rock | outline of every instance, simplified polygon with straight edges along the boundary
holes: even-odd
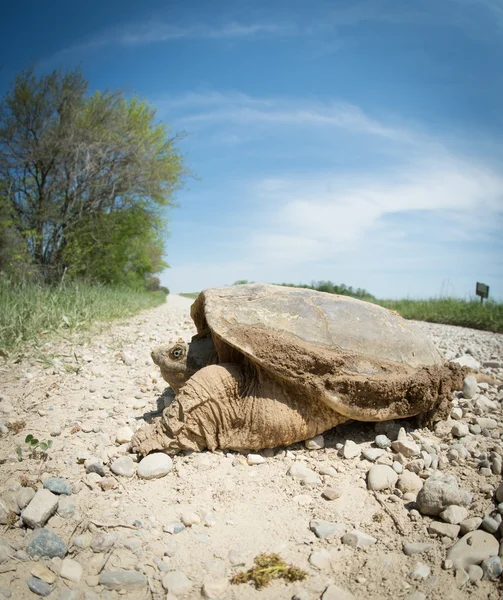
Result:
[[[39,562],[34,564],[30,571],[31,575],[51,585],[57,580],[56,575],[51,571],[42,563]]]
[[[447,552],[446,558],[452,561],[454,569],[464,569],[471,564],[479,564],[486,559],[492,556],[497,556],[499,551],[499,544],[495,537],[488,533],[480,530],[476,530],[465,535],[452,546]]]
[[[407,596],[405,600],[426,600],[426,595],[423,593],[419,591],[415,591],[408,595]]]
[[[478,517],[474,517],[463,520],[460,524],[460,534],[464,535],[479,528],[482,522],[482,518]]]
[[[503,502],[503,483],[501,483],[498,488],[497,488],[495,493],[495,497],[498,503],[499,503]]]
[[[338,474],[337,470],[334,467],[330,466],[321,466],[319,470],[320,475],[323,475],[332,477],[336,477]]]
[[[21,516],[25,524],[32,528],[37,528],[42,527],[55,512],[58,506],[58,497],[48,490],[46,489],[41,489],[36,492],[32,500],[24,510],[22,511]]]
[[[163,528],[164,532],[169,533],[173,535],[177,534],[185,530],[185,526],[183,523],[179,522],[172,522]]]
[[[30,541],[26,548],[26,551],[29,556],[39,556],[52,558],[55,557],[64,558],[66,555],[68,550],[66,544],[53,532],[46,528],[41,529],[36,529],[33,533]]]
[[[398,439],[390,444],[394,451],[401,454],[407,458],[419,455],[422,449],[414,442],[410,441],[406,439]]]
[[[479,581],[483,578],[484,573],[482,569],[482,568],[477,565],[468,565],[467,569],[466,567],[466,572],[468,576],[470,581],[474,582]]]
[[[381,435],[377,435],[375,439],[375,443],[378,448],[385,449],[391,447],[391,440],[385,435],[383,434],[379,434]]]
[[[133,590],[139,590],[145,588],[148,582],[145,575],[136,571],[104,571],[99,576],[99,584],[109,590],[115,590],[117,591],[124,590],[128,591]]]
[[[82,577],[83,572],[83,568],[80,563],[73,559],[69,558],[64,558],[61,565],[60,576],[64,579],[71,581],[75,583],[79,583]]]
[[[324,436],[320,434],[320,435],[314,437],[305,441],[305,445],[306,449],[311,450],[316,450],[324,448],[325,445]]]
[[[118,444],[126,443],[130,442],[134,434],[133,430],[130,427],[126,426],[117,430],[115,440]]]
[[[495,580],[500,577],[503,571],[501,560],[499,556],[493,556],[484,560],[481,565],[483,571],[486,578],[491,580]]]
[[[459,506],[468,506],[471,502],[471,494],[464,490],[460,489],[456,478],[452,475],[436,472],[425,481],[422,488],[419,492],[417,498],[417,506],[419,511],[424,515],[437,516],[448,506],[452,504]]]
[[[386,465],[373,465],[367,473],[367,486],[369,490],[378,491],[388,489],[392,489],[396,484],[398,477],[397,473],[390,467]]]
[[[330,553],[325,549],[312,552],[309,558],[309,562],[316,568],[322,570],[329,570],[331,567],[331,562]]]
[[[341,488],[330,487],[323,489],[322,495],[325,499],[330,500],[335,500],[341,497],[343,492]]]
[[[404,493],[413,493],[417,495],[423,486],[423,479],[416,474],[410,471],[406,470],[398,477],[398,481],[397,485],[398,489]]]
[[[16,493],[16,501],[20,510],[24,509],[28,505],[35,495],[36,491],[29,487],[23,487]]]
[[[27,584],[31,592],[40,596],[45,597],[52,593],[52,586],[36,577],[31,577],[27,580]]]
[[[57,437],[61,435],[62,431],[61,427],[60,426],[56,424],[51,427],[50,434],[51,437]]]
[[[445,510],[440,513],[440,518],[444,521],[448,523],[458,525],[468,517],[468,510],[464,507],[453,505],[449,505]]]
[[[95,457],[86,460],[84,463],[86,469],[86,473],[89,474],[93,473],[98,475],[101,477],[103,477],[107,474],[101,461]]]
[[[253,465],[257,465],[265,463],[265,458],[262,456],[258,454],[248,454],[247,459],[247,461],[248,465],[252,466]]]
[[[455,525],[434,521],[432,521],[427,529],[429,533],[443,537],[456,538],[460,530],[459,525]]]
[[[130,456],[123,456],[113,461],[110,465],[110,469],[115,475],[127,477],[133,477],[135,472],[135,464]]]
[[[71,518],[75,513],[75,505],[73,500],[69,497],[65,496],[60,499],[57,510],[58,515],[64,518]]]
[[[191,591],[192,587],[192,583],[183,572],[179,571],[171,571],[166,574],[163,578],[162,583],[163,587],[166,591],[171,593],[177,596],[181,595],[186,594]]]
[[[469,375],[464,379],[463,388],[463,397],[466,399],[472,399],[478,391],[478,384],[475,375]]]
[[[342,536],[342,543],[350,546],[356,548],[368,547],[376,543],[377,539],[361,531],[354,530]]]
[[[334,584],[330,584],[325,590],[321,596],[321,600],[355,600],[355,597],[348,591]]]
[[[458,364],[462,366],[465,366],[474,371],[479,371],[480,367],[480,363],[472,356],[468,354],[465,354],[461,356],[450,361]]]
[[[201,517],[196,513],[192,511],[188,510],[185,511],[181,513],[181,522],[187,527],[201,523]]]
[[[461,409],[462,408],[456,407],[452,409],[451,414],[451,418],[455,420],[459,420],[462,419],[463,415],[463,410]]]
[[[342,456],[346,459],[352,459],[360,456],[361,451],[359,446],[355,442],[351,440],[346,440],[342,450]]]
[[[156,452],[149,455],[142,459],[138,466],[137,473],[138,477],[145,479],[151,479],[163,477],[171,471],[173,467],[172,459],[166,454],[160,452]]]
[[[304,483],[314,485],[321,485],[321,480],[317,473],[310,469],[304,464],[299,462],[296,462],[290,466],[288,474]]]
[[[72,491],[70,485],[64,480],[60,478],[54,477],[50,477],[44,481],[43,487],[48,490],[57,495],[71,495]]]
[[[468,435],[469,433],[469,429],[468,425],[462,422],[457,422],[452,426],[451,433],[454,437],[464,437]]]
[[[344,524],[336,523],[332,523],[320,520],[314,520],[310,522],[310,528],[315,534],[319,539],[326,539],[330,537],[342,537],[346,531],[346,527]]]
[[[385,450],[384,449],[376,448],[367,448],[363,450],[363,457],[367,460],[371,462],[374,462],[379,458],[385,454]]]
[[[94,535],[91,541],[90,546],[94,553],[98,553],[108,551],[114,547],[118,539],[118,535],[115,533],[99,533]]]
[[[425,579],[430,575],[430,567],[423,563],[419,562],[417,563],[416,563],[412,572],[412,575],[414,578]]]
[[[203,597],[208,600],[222,600],[226,594],[229,584],[229,583],[226,577],[220,577],[216,578],[208,577],[204,579],[204,580],[201,592]]]
[[[392,467],[394,471],[398,474],[402,474],[404,469],[403,468],[402,464],[397,461],[395,461],[392,463]]]
[[[485,429],[490,430],[494,429],[498,427],[498,423],[495,419],[486,417],[477,417],[476,422],[481,428],[483,430]]]
[[[403,551],[407,556],[411,556],[425,551],[429,549],[434,547],[433,544],[428,543],[414,542],[405,542],[403,545]]]
[[[486,515],[483,519],[481,524],[481,528],[488,532],[492,534],[495,534],[498,530],[500,522],[493,518],[488,515]]]

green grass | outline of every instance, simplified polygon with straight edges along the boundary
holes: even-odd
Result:
[[[454,298],[438,298],[425,300],[375,300],[374,302],[386,308],[397,311],[404,318],[466,327],[496,332],[503,332],[503,304],[492,301],[485,302],[481,304],[479,300],[468,301]]]
[[[117,287],[79,283],[71,283],[55,286],[45,286],[29,282],[14,284],[6,279],[0,277],[0,355],[9,356],[28,346],[38,347],[47,340],[48,336],[54,333],[78,329],[85,329],[99,321],[106,321],[131,315],[145,309],[152,308],[164,302],[166,297],[164,292],[149,292],[123,287]]]
[[[191,299],[195,299],[199,296],[199,292],[195,292],[191,293],[180,293],[179,295],[183,297]]]

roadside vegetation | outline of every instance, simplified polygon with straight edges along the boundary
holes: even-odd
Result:
[[[84,327],[96,321],[126,316],[162,302],[168,292],[156,275],[169,265],[163,260],[168,208],[174,205],[174,195],[189,174],[177,146],[179,136],[171,134],[167,126],[157,121],[154,109],[140,98],[111,90],[88,92],[88,84],[79,69],[39,74],[29,68],[18,75],[0,101],[0,352],[8,354],[28,343],[37,343],[40,337],[62,328]]]

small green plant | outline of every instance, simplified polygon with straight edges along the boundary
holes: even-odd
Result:
[[[245,572],[239,572],[231,580],[231,584],[238,584],[250,582],[254,584],[257,589],[265,587],[274,579],[284,579],[289,582],[302,581],[307,577],[307,573],[298,568],[286,564],[278,554],[266,554],[262,553],[255,558],[255,566]]]
[[[31,434],[28,434],[25,439],[25,444],[27,444],[27,449],[29,452],[29,456],[34,459],[39,458],[42,460],[47,460],[47,452],[52,446],[52,440],[44,440],[40,441]],[[23,449],[20,445],[17,448],[17,455],[20,463],[23,459]]]

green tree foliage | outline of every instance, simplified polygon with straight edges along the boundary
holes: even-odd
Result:
[[[329,293],[349,296],[370,301],[375,300],[375,297],[364,289],[360,288],[355,289],[351,286],[347,286],[343,284],[338,285],[331,282],[331,281],[323,281],[313,282],[310,285],[306,284],[291,284],[283,283],[279,285],[290,287],[296,287],[308,289]]]
[[[0,104],[0,207],[6,215],[0,212],[0,227],[8,226],[23,243],[32,262],[57,277],[64,273],[101,281],[139,285],[150,274],[160,270],[167,265],[161,259],[163,251],[162,232],[165,225],[163,208],[173,204],[173,194],[180,187],[187,172],[176,144],[178,137],[171,137],[165,125],[156,122],[155,111],[145,102],[135,97],[127,98],[122,92],[100,91],[89,96],[86,82],[79,70],[59,71],[37,77],[32,69],[17,76]]]

